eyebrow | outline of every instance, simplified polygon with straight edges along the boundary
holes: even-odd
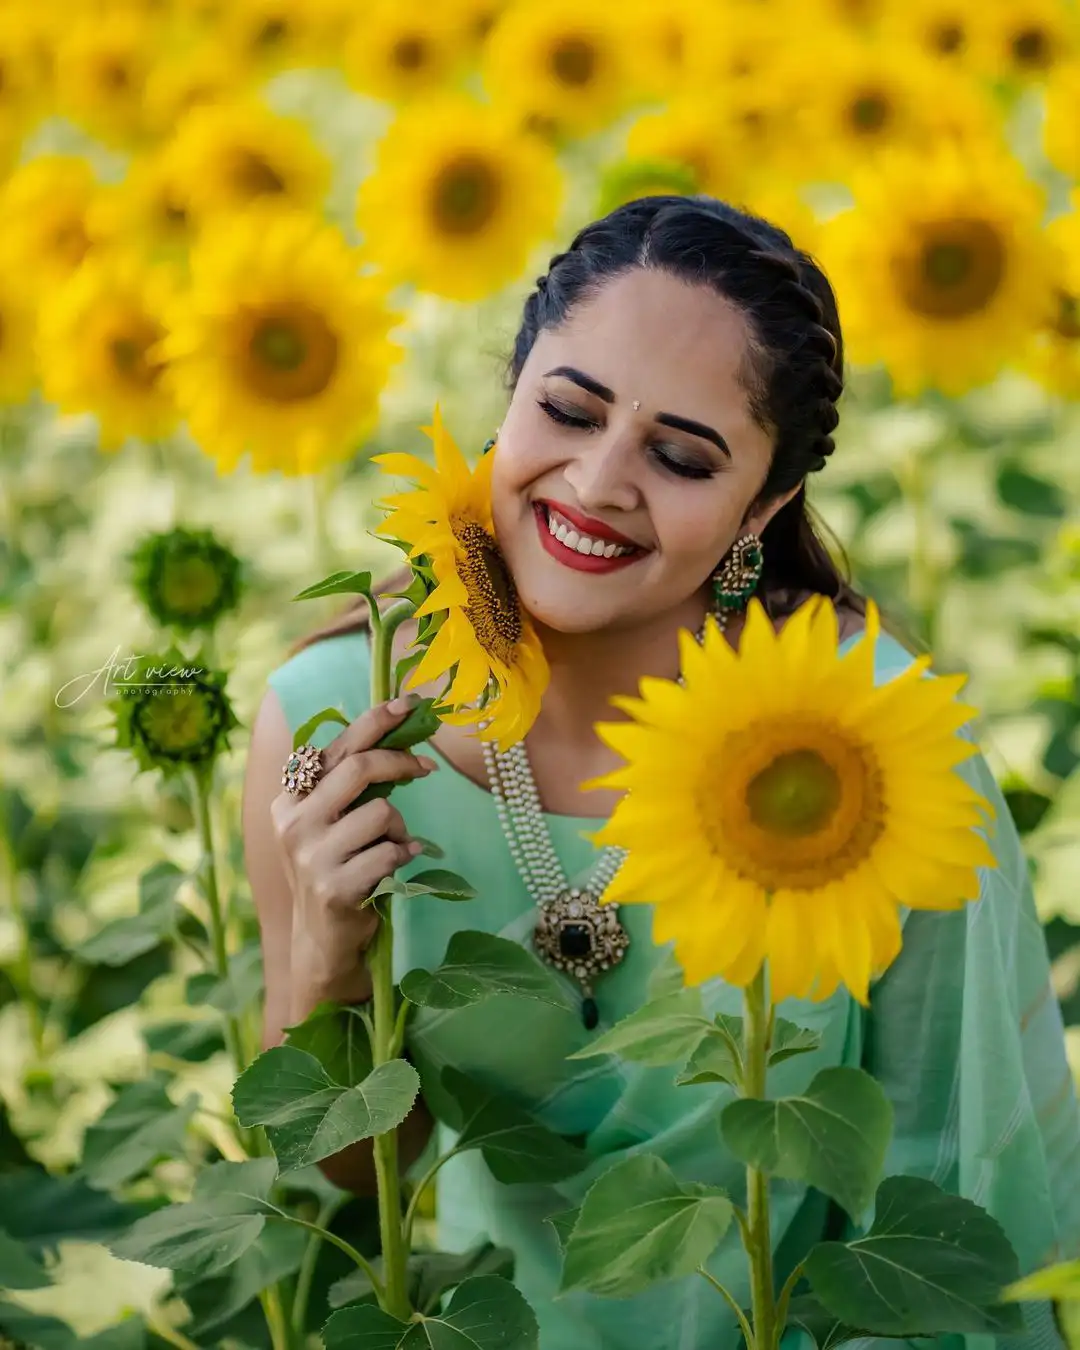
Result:
[[[656,422],[712,442],[730,459],[731,452],[725,439],[713,428],[705,424],[670,413],[660,412],[653,417]],[[610,388],[574,367],[568,366],[559,366],[545,373],[545,377],[562,376],[609,404],[615,403],[615,394]]]

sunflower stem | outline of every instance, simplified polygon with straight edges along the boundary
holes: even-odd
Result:
[[[377,1186],[384,1283],[379,1300],[384,1312],[408,1322],[412,1312],[407,1289],[407,1250],[398,1155],[398,1137],[396,1128],[373,1137],[373,1149]],[[380,923],[369,951],[368,966],[372,981],[373,1064],[374,1068],[394,1058],[398,1052],[398,1028],[394,1002],[392,909],[389,897],[380,910]],[[395,629],[413,612],[412,602],[404,601],[390,608],[372,632],[371,706],[386,702],[390,693],[391,656]]]
[[[751,1268],[751,1303],[754,1347],[758,1350],[775,1350],[781,1328],[777,1327],[767,1175],[758,1168],[749,1165],[746,1170],[747,1211],[744,1241]],[[764,1100],[771,1021],[770,1001],[768,997],[765,963],[744,993],[743,1060],[743,1096],[752,1099]]]

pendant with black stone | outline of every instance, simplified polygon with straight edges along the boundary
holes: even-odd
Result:
[[[583,991],[582,1018],[586,1029],[594,1029],[599,1019],[598,1007],[592,995],[592,984],[597,975],[620,963],[629,945],[629,936],[619,920],[617,904],[600,905],[598,896],[587,889],[570,888],[560,892],[556,898],[540,907],[540,917],[534,932],[534,944],[537,952],[547,963],[579,980]]]

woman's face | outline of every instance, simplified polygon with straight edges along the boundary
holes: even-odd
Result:
[[[493,471],[493,502],[496,533],[526,609],[544,626],[566,633],[635,626],[680,607],[699,591],[735,539],[750,529],[759,534],[787,497],[751,511],[768,473],[772,450],[770,436],[753,421],[739,373],[747,357],[748,328],[736,307],[705,286],[693,286],[663,272],[637,268],[606,283],[594,297],[579,304],[560,328],[541,332],[525,364],[500,432]]]

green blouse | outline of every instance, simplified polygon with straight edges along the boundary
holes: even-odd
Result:
[[[905,919],[903,952],[874,987],[866,1013],[841,989],[823,1003],[789,999],[780,1014],[821,1034],[821,1049],[778,1066],[770,1080],[777,1093],[798,1093],[822,1067],[860,1064],[874,1074],[893,1103],[896,1129],[886,1172],[920,1174],[981,1204],[1000,1221],[1019,1254],[1022,1272],[1080,1252],[1080,1118],[1024,855],[1009,812],[981,754],[960,769],[997,806],[996,868],[982,871],[980,900],[956,912],[911,912]],[[561,1254],[548,1216],[579,1203],[591,1182],[612,1164],[637,1151],[658,1153],[681,1179],[722,1185],[738,1200],[744,1195],[743,1169],[725,1150],[716,1121],[732,1090],[723,1084],[675,1087],[673,1069],[644,1067],[609,1056],[569,1062],[566,1057],[646,1001],[649,976],[668,951],[651,940],[651,906],[634,905],[621,912],[632,941],[625,960],[596,983],[600,1023],[592,1032],[571,1012],[507,994],[456,1011],[414,1010],[407,1042],[429,1102],[438,1114],[437,1073],[451,1063],[516,1101],[557,1132],[585,1136],[592,1161],[585,1171],[556,1185],[498,1183],[476,1150],[453,1157],[436,1178],[439,1247],[462,1252],[484,1237],[515,1251],[515,1281],[539,1315],[541,1350],[734,1350],[741,1339],[725,1301],[698,1275],[666,1283],[629,1299],[610,1300],[577,1291],[556,1300]],[[412,831],[440,843],[448,867],[468,878],[479,894],[464,906],[420,897],[395,906],[395,980],[414,967],[435,968],[455,930],[483,930],[528,944],[536,909],[512,862],[490,795],[443,760],[438,772],[395,791],[394,798]],[[338,706],[351,721],[369,702],[369,646],[366,632],[322,640],[291,657],[268,677],[293,730],[324,706]],[[836,1218],[822,1195],[794,1182],[772,1184],[775,1252],[779,1279]],[[547,825],[568,878],[582,879],[596,854],[583,832],[598,829],[597,819],[547,814]],[[750,1300],[742,1253],[733,1227],[708,1265],[745,1307]],[[1057,1350],[1061,1343],[1047,1304],[1027,1304],[1030,1337],[1000,1338],[1004,1347]],[[876,648],[877,680],[890,679],[912,660],[905,648],[883,634]],[[702,987],[708,1012],[741,1010],[741,992],[716,978]],[[951,1350],[990,1350],[994,1337],[957,1335],[937,1339]],[[441,1121],[431,1148],[448,1149],[455,1133]],[[311,739],[324,746],[340,728],[324,723]],[[806,1339],[790,1331],[784,1347]]]

